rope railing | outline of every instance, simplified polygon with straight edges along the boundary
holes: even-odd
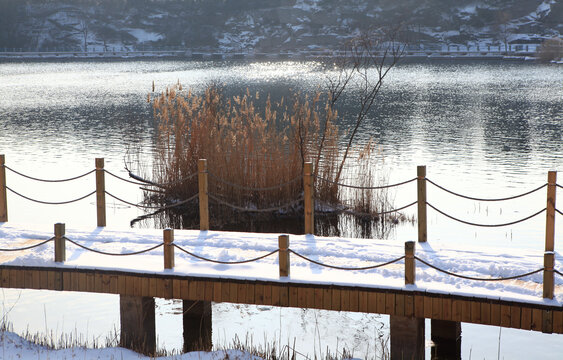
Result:
[[[349,207],[341,208],[336,208],[331,204],[323,201],[317,198],[314,200],[321,202],[321,205],[333,208],[331,212],[340,214],[341,213],[358,216],[371,217],[375,216],[386,215],[398,212],[417,204],[417,200],[411,203],[398,208],[372,213],[359,212]]]
[[[107,191],[105,191],[106,194],[114,199],[131,206],[143,209],[155,209],[164,210],[180,206],[190,202],[198,198],[199,194],[196,194],[186,199],[173,204],[162,206],[145,205],[137,204],[127,201],[116,196]]]
[[[151,182],[145,182],[133,181],[115,174],[108,170],[104,169],[104,172],[115,178],[125,182],[130,183],[136,185],[142,186],[151,185],[155,185]]]
[[[170,182],[163,183],[159,183],[148,180],[141,177],[129,171],[129,176],[134,179],[143,184],[139,184],[141,185],[149,185],[157,187],[164,188],[174,185],[180,184],[191,179],[199,173],[195,172],[184,177]],[[128,182],[132,182],[131,180],[125,179],[121,177],[117,177],[120,179]]]
[[[96,170],[94,169],[80,175],[68,178],[60,179],[45,179],[33,177],[29,175],[27,175],[12,168],[6,165],[2,165],[5,169],[9,170],[14,173],[25,178],[32,180],[41,182],[54,183],[58,183],[71,181],[76,180],[89,175],[95,172]]]
[[[405,181],[393,184],[378,186],[368,187],[358,186],[346,184],[341,183],[324,178],[317,175],[314,175],[315,179],[323,181],[332,184],[342,187],[357,189],[364,190],[376,190],[389,188],[404,185],[414,181],[418,179],[416,177]]]
[[[211,194],[208,194],[208,197],[213,200],[220,205],[224,205],[238,211],[245,212],[273,212],[289,208],[303,201],[303,196],[299,197],[297,200],[278,206],[274,207],[257,209],[238,206],[223,200]]]
[[[555,269],[552,271],[558,275],[563,277],[563,273]]]
[[[547,186],[548,184],[546,183],[536,188],[521,194],[516,195],[507,197],[499,198],[483,198],[473,197],[461,194],[448,189],[438,184],[427,178],[425,180],[436,187],[446,192],[459,197],[470,200],[489,202],[504,201],[511,200],[526,196],[533,193],[538,191]]]
[[[304,260],[320,266],[338,270],[354,271],[369,270],[374,269],[386,266],[395,263],[404,259],[405,257],[404,255],[398,258],[391,260],[387,262],[375,265],[362,267],[345,267],[332,265],[320,262],[307,257],[291,249],[287,249],[290,252]]]
[[[266,187],[250,187],[237,184],[233,182],[228,181],[221,178],[208,171],[207,174],[213,179],[219,182],[237,189],[249,191],[266,191],[277,190],[290,185],[297,182],[301,181],[302,179],[301,177],[297,177],[285,182],[270,186]]]
[[[71,200],[58,202],[51,202],[34,199],[26,196],[10,188],[10,187],[6,186],[6,189],[10,191],[16,195],[21,197],[27,200],[38,203],[48,205],[63,205],[73,203],[84,199],[96,193],[96,191],[95,190],[85,195]]]
[[[45,240],[40,243],[25,247],[19,248],[0,248],[0,252],[11,252],[28,250],[34,248],[41,246],[55,239],[53,236],[52,238]]]
[[[482,227],[500,227],[512,225],[523,222],[532,218],[540,214],[546,210],[546,208],[540,210],[535,213],[521,219],[510,222],[498,224],[485,224],[475,223],[463,220],[448,214],[440,210],[431,204],[427,202],[426,204],[433,209],[444,216],[458,222],[468,225]]]
[[[173,246],[188,255],[201,260],[218,264],[231,265],[241,264],[253,262],[263,259],[279,252],[279,248],[268,253],[258,257],[250,259],[237,261],[223,261],[211,259],[193,253],[181,247],[174,243]]]
[[[555,211],[561,215],[563,215],[563,212],[560,210],[556,208]]]
[[[459,274],[446,270],[440,268],[436,266],[431,264],[415,255],[414,258],[419,261],[423,264],[435,270],[448,275],[469,280],[482,281],[497,281],[510,280],[517,279],[535,274],[541,272],[545,270],[543,267],[539,269],[525,273],[517,275],[505,277],[491,278],[473,277]]]
[[[556,185],[556,187],[563,189],[563,185],[558,184],[554,184]]]
[[[76,246],[85,250],[103,255],[116,256],[124,256],[137,255],[152,251],[164,245],[164,243],[163,242],[158,244],[154,246],[143,250],[127,253],[112,253],[99,250],[87,247],[68,238],[69,237],[65,237],[63,238]]]

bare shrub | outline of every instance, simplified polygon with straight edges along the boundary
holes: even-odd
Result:
[[[540,61],[546,62],[559,60],[563,59],[563,39],[559,38],[551,38],[553,39],[548,39],[543,42],[540,47],[537,51],[537,56]]]

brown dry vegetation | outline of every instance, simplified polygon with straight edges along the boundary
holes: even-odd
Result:
[[[540,61],[548,62],[554,60],[558,60],[563,59],[563,39],[559,38],[553,38],[544,41],[537,52],[538,57]]]
[[[181,181],[198,171],[197,164],[199,159],[207,159],[209,178],[209,194],[240,207],[259,209],[276,207],[296,202],[303,194],[303,166],[307,160],[316,165],[314,171],[320,178],[335,180],[342,156],[339,152],[339,132],[334,123],[337,116],[336,110],[318,94],[313,98],[295,95],[288,101],[283,100],[274,104],[268,96],[261,112],[254,105],[260,94],[251,94],[248,90],[244,95],[227,98],[217,86],[209,86],[202,95],[195,95],[178,84],[155,97],[152,101],[155,117],[158,121],[158,150],[153,177],[157,183],[171,183],[160,196],[162,203],[189,198],[198,192],[197,178]],[[390,203],[381,192],[357,190],[350,192],[329,182],[317,180],[315,184],[315,196],[332,205],[344,204],[345,199],[356,199],[351,203],[347,201],[347,206],[357,211],[375,214]],[[355,185],[371,186],[376,178],[373,173],[375,162],[372,143],[354,152],[358,155],[350,158],[355,164],[354,170]],[[286,183],[290,185],[266,191],[251,190],[247,188],[266,188]],[[300,214],[302,205],[298,203],[285,212]]]

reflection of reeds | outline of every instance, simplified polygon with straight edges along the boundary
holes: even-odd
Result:
[[[183,182],[177,182],[198,171],[197,165],[198,159],[207,159],[209,178],[209,193],[238,206],[257,209],[278,206],[293,202],[301,196],[303,191],[302,177],[304,162],[311,161],[316,165],[314,171],[316,176],[331,180],[335,179],[340,160],[338,130],[334,123],[338,113],[329,106],[324,104],[319,93],[312,98],[295,95],[287,102],[273,103],[268,96],[261,112],[255,107],[254,102],[259,99],[259,93],[252,94],[247,90],[244,95],[227,98],[217,86],[209,86],[201,96],[181,89],[181,84],[177,85],[152,98],[154,114],[158,122],[157,157],[153,169],[155,181],[159,183],[177,183],[165,188],[165,196],[159,195],[163,202],[188,198],[199,191],[196,178]],[[343,192],[341,188],[329,182],[316,180],[315,185],[315,196],[328,203],[339,204],[352,201],[352,208],[359,212],[375,214],[388,206],[389,200],[385,191],[360,191],[352,194]],[[370,143],[357,154],[357,164],[349,167],[355,175],[354,185],[370,186],[379,181],[375,173],[375,155]],[[294,179],[301,179],[288,185],[265,191],[257,191],[240,188],[266,188],[290,182]],[[226,184],[218,179],[223,179],[236,185]],[[216,213],[211,216],[224,216]]]

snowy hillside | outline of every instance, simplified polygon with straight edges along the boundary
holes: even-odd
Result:
[[[444,0],[352,0],[344,2],[337,0],[141,0],[130,2],[123,0],[32,0],[26,1],[0,0],[0,51],[13,49],[38,50],[106,50],[154,48],[176,46],[197,51],[238,52],[275,52],[308,50],[339,49],[342,43],[362,30],[375,26],[405,24],[403,35],[413,47],[431,48],[442,45],[476,46],[540,43],[546,38],[559,37],[563,31],[563,2],[554,0],[460,0],[455,2]]]

